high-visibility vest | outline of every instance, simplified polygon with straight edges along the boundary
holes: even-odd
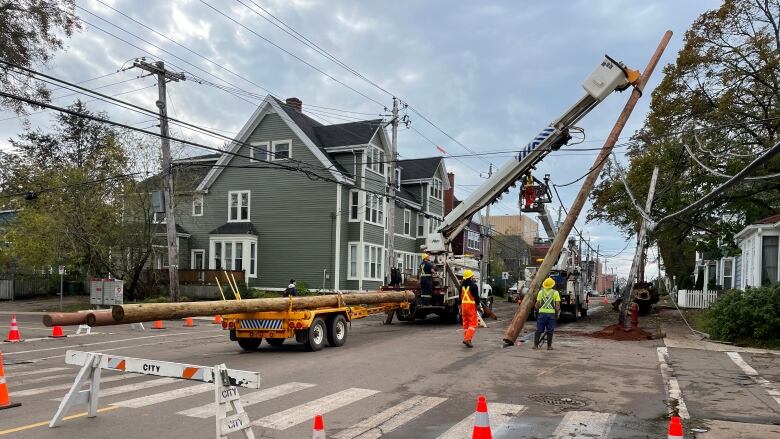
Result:
[[[462,298],[461,303],[464,304],[475,304],[475,302],[470,293],[470,287],[466,286],[462,287]]]
[[[419,276],[422,277],[430,277],[433,275],[430,273],[425,273],[425,266],[426,264],[424,262],[420,264],[419,271]]]
[[[539,311],[543,313],[547,312],[548,313],[555,313],[555,303],[554,298],[557,291],[552,289],[543,289],[540,291],[542,294],[542,302]]]

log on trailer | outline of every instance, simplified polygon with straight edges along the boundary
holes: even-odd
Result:
[[[43,315],[42,322],[46,327],[61,326],[68,326],[88,324],[88,319],[90,314],[98,315],[102,319],[107,318],[111,319],[111,310],[101,310],[93,311],[86,310],[82,311],[66,313],[56,312]]]
[[[409,302],[415,299],[415,294],[411,291],[402,291],[398,292],[385,292],[354,294],[311,296],[286,298],[242,299],[244,300],[165,303],[117,305],[112,308],[112,314],[115,324],[123,324],[190,317],[222,315],[271,311],[304,310],[328,307],[350,306],[368,304]]]

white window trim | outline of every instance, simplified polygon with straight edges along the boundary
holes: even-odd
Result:
[[[371,248],[375,248],[378,260],[376,262],[376,273],[378,277],[370,277],[370,272],[368,276],[365,273],[365,260],[362,261],[360,268],[363,280],[370,281],[382,281],[384,276],[384,270],[385,250],[382,245],[378,245],[365,243],[364,242],[361,255],[365,253],[365,248],[369,248],[369,255],[371,252]]]
[[[439,201],[443,201],[443,184],[442,180],[437,177],[433,177],[432,181],[428,189],[429,194],[431,199],[437,200]],[[439,197],[436,196],[436,192],[440,193]],[[437,184],[438,182],[438,192],[436,189]]]
[[[245,279],[254,278],[258,277],[257,263],[259,258],[259,246],[257,236],[251,235],[245,235],[215,235],[209,237],[209,249],[208,254],[212,256],[206,260],[208,269],[216,269],[214,257],[216,253],[215,249],[216,243],[220,243],[229,242],[233,244],[233,254],[231,260],[235,262],[235,244],[239,242],[242,243],[242,263],[245,274]],[[250,252],[252,243],[255,243],[255,275],[249,275],[249,265],[252,259]],[[224,251],[221,252],[222,264],[221,270],[227,269],[224,265]]]
[[[361,243],[358,241],[349,241],[347,247],[347,280],[360,280],[362,272],[361,257]],[[355,246],[355,250],[357,254],[355,254],[355,271],[356,271],[354,275],[350,273],[350,267],[352,254],[352,248],[353,244]]]
[[[349,190],[348,207],[348,222],[355,223],[361,222],[364,218],[365,200],[365,195],[362,191],[354,190]],[[355,219],[352,218],[352,197],[355,192],[358,196],[357,203],[357,218]]]
[[[380,172],[374,169],[373,170],[374,163],[380,163],[376,162],[372,159],[372,166],[368,166],[368,155],[373,153],[375,149],[376,150],[382,153],[384,157],[379,161],[384,162],[388,159],[385,152],[382,148],[375,146],[371,145],[365,149],[365,153],[363,159],[363,165],[364,169],[370,171],[375,174],[384,177],[386,177],[388,167],[386,163],[381,163],[383,171],[384,172]]]
[[[723,257],[720,262],[721,268],[720,266],[719,280],[718,284],[724,287],[725,278],[728,277],[731,279],[731,284],[732,288],[736,288],[734,280],[736,269],[735,271],[736,259],[733,257]],[[726,261],[731,261],[731,268],[730,272],[727,277],[725,270]]]
[[[416,229],[415,233],[417,238],[421,238],[426,236],[425,232],[427,229],[427,223],[425,215],[421,213],[418,213],[417,218]],[[419,233],[420,229],[419,227],[420,225],[420,220],[422,220],[422,229],[423,233],[421,234]]]
[[[362,204],[364,208],[363,216],[361,217],[366,223],[374,225],[385,228],[385,220],[386,212],[385,197],[376,194],[372,194],[366,193],[363,199],[366,201]],[[378,213],[377,215],[377,222],[365,218],[365,212],[371,210],[368,203],[368,199],[377,197],[380,201],[379,206],[382,216],[381,220]]]
[[[281,161],[293,158],[293,154],[292,139],[285,140],[276,140],[271,142],[271,154],[270,161]],[[288,158],[276,158],[276,148],[278,144],[289,144],[288,153]]]
[[[264,146],[267,153],[268,154],[270,144],[271,143],[267,141],[264,141],[260,142],[250,142],[250,157],[249,162],[258,162],[263,160],[256,160],[255,157],[255,151],[261,148],[257,148],[259,147],[263,147]],[[265,159],[268,160],[268,158]]]
[[[251,219],[251,190],[241,190],[239,191],[229,191],[227,199],[228,206],[227,207],[227,212],[228,222],[249,222]],[[237,211],[238,219],[230,219],[231,203],[231,198],[233,193],[238,194],[238,201],[239,203]],[[247,194],[247,219],[240,219],[241,205],[241,196],[242,192]]]
[[[403,235],[408,236],[412,236],[412,218],[411,211],[408,209],[404,209],[403,212],[403,226],[402,224],[403,230],[402,228]],[[408,216],[409,231],[407,234],[406,230],[407,218]]]
[[[192,216],[195,217],[199,217],[203,216],[204,210],[204,199],[203,194],[196,194],[193,196],[192,207]],[[200,200],[200,204],[201,210],[199,214],[196,214],[195,209],[196,204],[196,200]]]
[[[203,258],[204,266],[202,269],[207,269],[208,265],[208,261],[206,258],[206,250],[204,249],[191,249],[190,262],[191,269],[199,269],[199,268],[195,266],[195,256],[198,252],[203,254]]]

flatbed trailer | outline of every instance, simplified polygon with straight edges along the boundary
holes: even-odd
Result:
[[[327,344],[333,347],[340,347],[346,343],[349,330],[348,322],[381,313],[391,314],[399,310],[408,310],[410,305],[407,301],[398,303],[382,303],[370,305],[326,307],[303,310],[271,311],[223,315],[222,328],[229,331],[231,341],[236,341],[241,348],[247,350],[257,350],[264,338],[270,346],[281,346],[287,339],[292,338],[301,343],[310,351],[319,351]]]

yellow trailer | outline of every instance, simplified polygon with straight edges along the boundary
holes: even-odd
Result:
[[[399,309],[409,309],[409,301],[399,303],[381,303],[369,305],[326,307],[303,310],[271,311],[223,315],[222,328],[230,332],[230,340],[237,342],[240,347],[246,350],[258,350],[263,339],[272,346],[281,346],[286,339],[294,337],[296,341],[303,344],[310,351],[319,351],[327,344],[334,347],[341,347],[346,341],[349,328],[348,322],[379,313],[393,313]]]

